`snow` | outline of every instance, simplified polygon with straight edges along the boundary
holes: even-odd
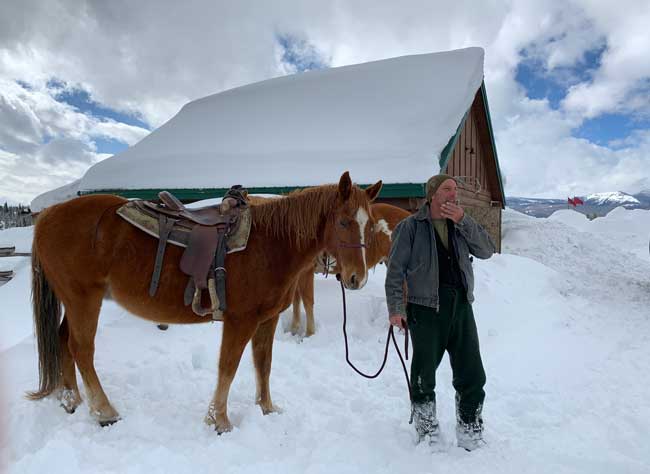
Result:
[[[52,205],[69,200],[75,197],[77,197],[79,189],[80,179],[79,179],[60,187],[41,194],[32,200],[30,205],[30,209],[34,214]]]
[[[307,72],[273,79],[222,92],[189,103],[173,118],[132,147],[91,167],[80,182],[79,190],[166,188],[219,188],[238,183],[247,187],[270,186],[304,186],[336,181],[348,169],[354,181],[368,184],[389,176],[388,183],[421,183],[439,170],[438,157],[460,124],[483,80],[483,49],[468,48],[454,51],[401,57],[355,65]]]
[[[560,211],[545,220],[506,210],[503,217],[503,253],[486,261],[474,260],[477,288],[474,306],[488,380],[485,409],[486,444],[471,454],[454,446],[453,386],[447,358],[438,370],[438,410],[444,440],[436,449],[414,444],[413,427],[408,424],[409,404],[401,367],[392,349],[385,372],[376,380],[362,379],[345,364],[341,325],[341,295],[335,279],[316,276],[316,335],[307,339],[287,333],[291,314],[286,311],[276,333],[271,384],[274,401],[284,412],[263,417],[254,402],[255,382],[249,348],[245,353],[230,393],[230,417],[236,428],[221,437],[201,422],[215,386],[220,325],[172,326],[166,333],[109,302],[103,306],[96,342],[96,367],[105,390],[124,419],[109,428],[100,428],[89,416],[85,403],[72,416],[65,413],[56,400],[26,401],[23,392],[37,388],[37,359],[31,327],[29,296],[29,267],[27,259],[0,259],[0,265],[13,265],[17,278],[0,288],[0,365],[5,376],[0,389],[6,404],[3,414],[8,435],[0,440],[10,473],[206,472],[241,473],[412,473],[480,472],[485,473],[650,473],[649,435],[650,387],[643,379],[650,370],[650,257],[648,253],[650,211],[618,209],[594,221],[578,218],[573,211]],[[388,327],[383,290],[384,266],[372,271],[366,288],[347,294],[351,358],[363,371],[375,371],[380,362]],[[0,239],[29,249],[31,228],[0,232]]]
[[[626,204],[638,204],[641,202],[634,197],[628,194],[619,191],[617,192],[608,192],[596,193],[588,195],[584,200],[591,204],[619,204],[617,205]]]

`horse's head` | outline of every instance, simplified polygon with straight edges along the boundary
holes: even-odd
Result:
[[[364,190],[352,184],[349,173],[345,172],[341,177],[338,185],[337,200],[330,219],[329,218],[325,232],[326,251],[335,256],[339,273],[344,286],[349,289],[360,289],[365,285],[367,278],[367,272],[366,251],[374,223],[370,210],[370,203],[377,197],[382,186],[382,180]]]

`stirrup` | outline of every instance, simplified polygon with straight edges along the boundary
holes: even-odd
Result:
[[[211,308],[206,308],[202,306],[201,302],[202,290],[195,287],[192,303],[192,309],[194,313],[202,317],[211,314],[214,321],[223,321],[223,311],[219,310],[220,304],[217,294],[215,280],[214,278],[208,278],[208,291],[210,296],[211,304]]]

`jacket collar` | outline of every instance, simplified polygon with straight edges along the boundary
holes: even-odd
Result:
[[[430,204],[425,202],[418,210],[416,214],[415,215],[415,219],[418,220],[422,221],[427,220],[431,220],[430,213]]]

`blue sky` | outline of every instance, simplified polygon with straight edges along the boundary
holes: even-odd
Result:
[[[56,79],[52,79],[47,82],[47,87],[54,90],[60,90],[60,92],[53,94],[53,98],[58,102],[69,105],[79,112],[85,115],[97,118],[103,121],[111,120],[120,123],[151,130],[151,127],[140,118],[128,113],[121,112],[99,104],[91,98],[90,94],[84,89],[77,87],[67,87],[65,83]],[[96,148],[97,153],[114,155],[126,149],[129,145],[124,141],[115,138],[101,137],[93,137],[93,141]]]
[[[557,68],[549,71],[541,58],[528,55],[526,50],[521,51],[522,60],[517,66],[515,78],[517,83],[522,86],[528,98],[537,100],[546,99],[552,109],[557,110],[561,108],[562,100],[566,97],[570,87],[580,83],[590,82],[601,64],[601,59],[606,50],[606,45],[602,45],[590,50],[586,51],[580,61],[570,67]],[[636,117],[632,114],[618,113],[604,113],[599,116],[582,120],[581,125],[571,131],[573,137],[585,139],[595,144],[605,147],[617,148],[619,142],[627,138],[636,130],[642,130],[650,128],[650,121]]]

